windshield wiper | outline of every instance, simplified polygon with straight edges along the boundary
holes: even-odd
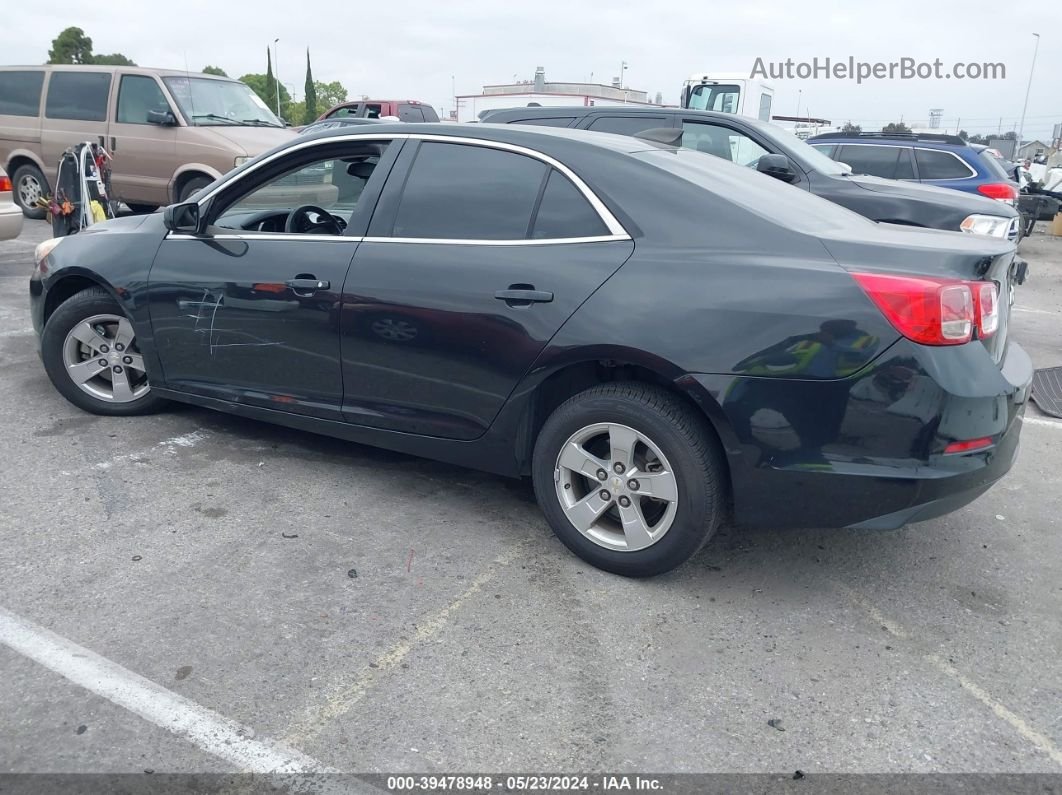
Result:
[[[212,119],[222,121],[228,124],[243,126],[250,126],[243,121],[235,119],[222,115],[211,113],[205,114],[193,114],[192,119]]]
[[[277,128],[283,126],[261,119],[244,119],[241,123],[251,126],[261,126]]]

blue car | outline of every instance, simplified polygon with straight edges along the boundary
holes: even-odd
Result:
[[[970,144],[955,135],[909,133],[903,134],[869,133],[827,133],[807,138],[807,143],[837,161],[847,164],[857,174],[866,174],[884,178],[911,181],[973,193],[1015,205],[1019,195],[1019,188],[997,159],[985,151],[986,147]]]

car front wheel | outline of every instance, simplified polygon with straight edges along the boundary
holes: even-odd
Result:
[[[61,304],[48,319],[41,340],[41,352],[46,371],[58,391],[73,404],[91,413],[115,416],[142,414],[157,408],[163,401],[152,393],[145,366],[131,323],[115,300],[102,289],[94,288],[77,294]]]
[[[547,419],[536,442],[532,467],[536,497],[557,537],[571,550],[596,567],[625,576],[646,577],[669,571],[692,557],[714,533],[723,518],[726,489],[725,465],[720,446],[706,420],[692,407],[664,389],[640,383],[611,383],[588,389],[565,402]]]

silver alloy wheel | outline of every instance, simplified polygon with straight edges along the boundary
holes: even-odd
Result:
[[[678,483],[672,467],[657,445],[644,434],[628,426],[612,423],[598,423],[583,428],[571,436],[562,447],[555,465],[554,477],[558,499],[569,521],[583,535],[600,546],[617,551],[635,551],[644,549],[659,541],[673,524],[678,504]]]
[[[30,174],[24,174],[18,183],[17,188],[22,207],[33,208],[37,205],[38,200],[44,195],[44,190],[42,185],[34,175]]]
[[[70,330],[63,344],[63,363],[68,376],[84,392],[97,399],[113,403],[127,403],[139,399],[150,391],[142,355],[138,352],[132,326],[127,318],[111,314],[98,314],[81,321]]]

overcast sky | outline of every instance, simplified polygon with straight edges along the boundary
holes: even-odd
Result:
[[[458,94],[477,94],[483,85],[531,78],[540,64],[550,80],[607,82],[628,62],[627,85],[676,103],[683,80],[695,71],[749,72],[758,56],[766,61],[823,58],[892,62],[906,56],[925,61],[1003,62],[1006,80],[930,80],[854,82],[823,80],[776,80],[775,114],[796,114],[799,95],[801,113],[875,127],[898,118],[925,125],[930,107],[944,108],[944,126],[983,133],[1017,126],[1030,69],[1035,31],[1042,36],[1025,126],[1026,138],[1049,137],[1054,123],[1062,121],[1062,3],[970,0],[964,4],[898,0],[885,3],[755,0],[605,3],[594,0],[537,0],[517,3],[480,0],[394,0],[374,3],[273,0],[178,0],[109,0],[103,3],[8,3],[15,8],[6,10],[3,63],[44,63],[52,39],[63,27],[80,26],[93,40],[96,53],[121,52],[142,65],[199,70],[206,64],[220,65],[231,76],[265,71],[265,49],[279,36],[279,76],[301,98],[307,45],[310,49],[315,79],[341,81],[353,97],[418,98],[447,111],[452,106],[451,74]]]

